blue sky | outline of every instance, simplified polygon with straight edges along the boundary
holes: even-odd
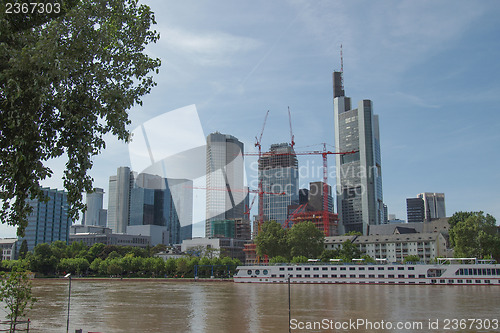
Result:
[[[380,121],[384,202],[397,218],[406,219],[406,198],[421,192],[445,192],[447,216],[461,210],[482,210],[500,219],[499,189],[500,105],[500,2],[496,1],[251,1],[146,1],[155,13],[161,40],[148,48],[148,53],[163,60],[160,74],[155,77],[158,84],[149,95],[143,98],[144,105],[130,110],[131,130],[152,118],[191,104],[195,104],[205,136],[215,131],[234,135],[244,142],[247,151],[254,151],[255,138],[260,132],[266,111],[271,110],[263,137],[263,150],[271,144],[290,141],[287,108],[291,109],[297,151],[320,149],[322,141],[334,146],[332,86],[332,71],[340,69],[339,45],[343,44],[345,92],[356,103],[363,98],[372,100]],[[108,179],[119,166],[130,165],[127,145],[109,136],[107,149],[94,160],[93,175],[96,187],[108,188]],[[44,182],[46,186],[62,188],[61,178],[64,161],[50,161],[55,171],[54,177]],[[321,170],[321,157],[300,157],[299,162],[307,168]],[[14,229],[1,225],[0,236],[14,236]],[[303,187],[317,176],[300,180]],[[330,173],[334,167],[334,158],[329,158]],[[331,176],[328,183],[336,184]]]

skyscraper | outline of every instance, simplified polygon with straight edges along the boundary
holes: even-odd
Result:
[[[421,193],[416,196],[422,199],[424,203],[425,215],[425,221],[431,221],[431,219],[442,218],[446,217],[445,201],[445,197],[444,193],[432,193],[424,192],[426,193]]]
[[[214,235],[211,225],[211,221],[219,221],[244,218],[245,206],[245,202],[247,199],[247,193],[244,183],[244,163],[243,158],[244,144],[233,136],[216,132],[207,136],[206,157],[206,213],[205,236],[208,238]]]
[[[109,190],[108,217],[108,226],[115,233],[127,233],[127,227],[149,225],[164,227],[164,231],[169,233],[166,241],[170,244],[179,244],[184,239],[192,238],[193,185],[191,180],[181,179],[170,179],[159,176],[144,173],[136,174],[127,167],[119,167],[116,175],[110,177]],[[130,232],[147,229],[136,228]]]
[[[33,209],[32,213],[28,216],[28,224],[25,230],[25,236],[19,239],[19,245],[23,240],[27,240],[28,251],[32,251],[36,245],[44,243],[51,243],[59,240],[68,243],[69,239],[69,230],[72,222],[68,214],[67,192],[61,190],[46,188],[42,188],[43,192],[50,199],[46,202],[35,199],[27,201]]]
[[[129,218],[130,198],[131,190],[134,184],[134,176],[129,167],[119,167],[117,170],[117,175],[110,176],[109,181],[108,211],[107,216],[107,226],[112,229],[113,233],[126,233],[126,229],[129,224]]]
[[[104,190],[101,188],[95,188],[93,193],[86,193],[86,201],[87,209],[85,213],[84,225],[95,226],[106,226],[106,214],[103,208],[103,200]]]
[[[259,202],[259,205],[263,205],[264,221],[269,220],[273,220],[282,224],[288,219],[288,206],[298,204],[299,202],[299,183],[298,162],[293,148],[288,143],[272,144],[270,151],[263,154],[259,161],[259,179],[262,183],[263,195],[263,202]]]
[[[192,237],[192,202],[193,190],[192,181],[183,179],[167,179],[156,175],[144,174],[140,173],[136,178],[135,184],[131,190],[130,201],[130,215],[129,226],[153,225],[164,227],[168,234],[168,244],[180,244],[184,239],[188,239]]]
[[[378,116],[373,114],[373,106],[371,100],[363,100],[359,102],[357,108],[351,109],[351,99],[345,96],[342,81],[342,72],[333,72],[333,86],[335,133],[335,143],[338,151],[358,151],[354,154],[336,155],[337,201],[337,206],[340,223],[339,228],[341,233],[352,231],[358,231],[367,236],[369,225],[381,224],[384,220],[384,209],[382,189],[381,156],[380,150],[379,121]]]
[[[425,215],[424,200],[421,198],[416,197],[418,198],[408,198],[406,199],[407,205],[407,221],[408,223],[417,222],[423,222],[425,219]]]
[[[324,182],[317,182],[310,182],[310,187],[308,195],[308,202],[309,208],[315,211],[323,211],[323,190]],[[333,212],[334,210],[333,204],[332,189],[330,185],[327,185],[327,191],[328,189],[327,195],[328,195],[327,199],[328,209],[329,212]]]

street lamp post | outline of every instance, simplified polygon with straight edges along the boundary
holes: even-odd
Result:
[[[67,315],[67,333],[69,332],[69,325],[70,307],[71,289],[71,273],[69,273],[64,276],[65,278],[69,278],[69,289],[68,298]]]

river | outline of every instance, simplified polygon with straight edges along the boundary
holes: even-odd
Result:
[[[238,284],[230,282],[186,282],[155,280],[146,281],[122,280],[86,280],[72,279],[69,333],[81,328],[85,332],[218,332],[288,332],[288,286],[284,284]],[[350,332],[498,332],[500,288],[493,286],[430,286],[408,285],[319,285],[291,284],[291,304],[292,332],[325,332],[329,331]],[[68,279],[45,280],[36,278],[33,282],[33,291],[38,301],[28,315],[32,322],[30,332],[65,332],[67,320]],[[466,323],[466,329],[460,329],[460,325]],[[484,329],[487,323],[491,329]]]

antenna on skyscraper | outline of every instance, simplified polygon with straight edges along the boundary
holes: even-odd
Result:
[[[344,87],[343,70],[343,54],[342,45],[341,43],[340,49],[340,53],[341,67],[341,71],[340,69],[341,75],[341,90],[344,91]]]

